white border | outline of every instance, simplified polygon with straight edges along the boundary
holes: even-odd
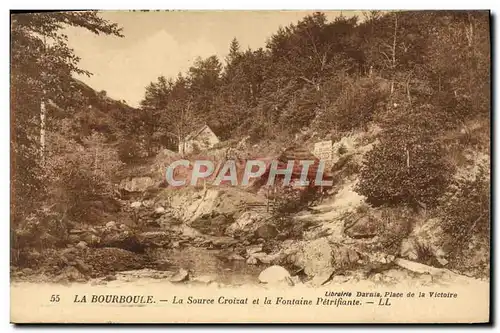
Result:
[[[340,2],[310,0],[306,1],[288,0],[273,1],[265,0],[226,1],[216,0],[207,1],[196,0],[153,1],[149,0],[133,1],[128,0],[114,1],[91,0],[79,1],[46,0],[42,1],[6,1],[1,4],[2,9],[1,22],[1,44],[3,56],[3,76],[1,93],[2,103],[6,107],[0,114],[2,158],[0,160],[2,175],[0,186],[1,190],[0,200],[4,231],[3,235],[4,239],[0,265],[3,273],[3,289],[0,307],[3,315],[1,319],[2,326],[11,332],[15,328],[9,324],[10,315],[9,310],[9,277],[9,236],[10,210],[9,206],[10,192],[10,157],[9,92],[9,27],[9,9],[102,9],[106,10],[131,9],[218,9],[291,10],[295,9],[316,10],[324,10],[328,9],[343,10],[355,9],[360,10],[377,9],[381,10],[386,9],[491,9],[493,17],[498,15],[500,0],[450,1],[422,0],[412,2],[396,0],[363,1],[359,0],[350,0],[344,3]],[[125,329],[125,327],[115,326],[106,328],[100,327],[89,327],[96,331],[105,331]],[[498,37],[498,17],[495,17],[492,28],[494,37]],[[62,332],[70,332],[79,328],[73,327],[57,328]],[[499,261],[495,245],[495,261],[491,268],[499,267]],[[137,331],[144,331],[149,327],[139,327],[135,326],[128,328]],[[493,55],[498,58],[498,43],[494,43]],[[168,330],[190,330],[194,328],[169,327]],[[422,328],[427,331],[440,330],[440,326]],[[332,329],[343,331],[353,329],[342,327],[326,327]],[[499,96],[497,83],[492,92],[493,96]],[[259,332],[268,332],[271,328],[258,327]],[[495,226],[495,236],[494,240],[498,239],[499,228]],[[494,110],[498,110],[498,97],[494,101]],[[499,65],[494,65],[496,79]],[[377,330],[384,330],[388,327],[376,327]],[[299,328],[288,327],[289,330],[298,330]],[[494,140],[494,146],[498,145],[498,140]],[[495,118],[495,126],[498,120],[498,114]],[[210,330],[219,330],[213,326]],[[241,327],[237,330],[249,330]],[[496,214],[493,223],[497,221]],[[496,312],[494,316],[498,318]]]

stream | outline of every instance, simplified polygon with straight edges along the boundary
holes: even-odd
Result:
[[[213,281],[226,285],[238,285],[259,284],[258,276],[268,265],[259,264],[259,265],[248,265],[245,260],[228,260],[221,255],[221,251],[194,247],[191,247],[183,249],[165,250],[165,257],[171,262],[173,267],[187,269],[193,277],[201,276],[210,276]]]

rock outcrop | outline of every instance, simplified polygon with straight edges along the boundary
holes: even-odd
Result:
[[[369,215],[365,215],[354,221],[354,223],[345,226],[344,231],[346,235],[352,238],[358,239],[363,238],[370,238],[374,237],[377,233],[378,229],[378,222],[374,217]]]
[[[420,261],[430,264],[436,264],[446,265],[448,262],[444,248],[447,237],[441,228],[439,219],[430,219],[415,226],[409,236],[402,241],[400,253],[401,257]]]
[[[260,273],[258,278],[261,283],[270,284],[280,284],[284,283],[292,286],[294,285],[291,279],[289,272],[284,268],[278,265],[274,265],[267,268]]]
[[[128,192],[143,192],[147,190],[149,188],[155,185],[155,181],[150,177],[135,177],[131,178],[122,180],[120,184],[120,188]]]
[[[308,242],[303,242],[292,245],[297,248],[287,257],[287,261],[295,266],[303,269],[305,274],[311,277],[318,275],[322,276],[329,275],[337,271],[342,271],[346,269],[351,268],[357,264],[360,259],[360,255],[355,250],[348,246],[340,244],[332,243],[326,237]]]

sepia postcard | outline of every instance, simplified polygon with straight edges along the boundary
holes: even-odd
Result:
[[[120,10],[116,11],[11,11],[10,70],[11,168],[10,275],[11,323],[490,323],[490,165],[491,63],[490,12],[477,10],[317,11]]]

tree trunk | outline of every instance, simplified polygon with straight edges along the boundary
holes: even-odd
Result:
[[[43,96],[40,103],[40,157],[43,164],[45,161],[46,131],[46,105],[44,100],[44,96]]]
[[[392,71],[391,90],[391,98],[395,90],[394,89],[395,74],[396,66],[396,54],[397,34],[398,22],[397,13],[394,14],[395,19],[394,28],[393,42],[392,49],[392,65],[391,63]]]

